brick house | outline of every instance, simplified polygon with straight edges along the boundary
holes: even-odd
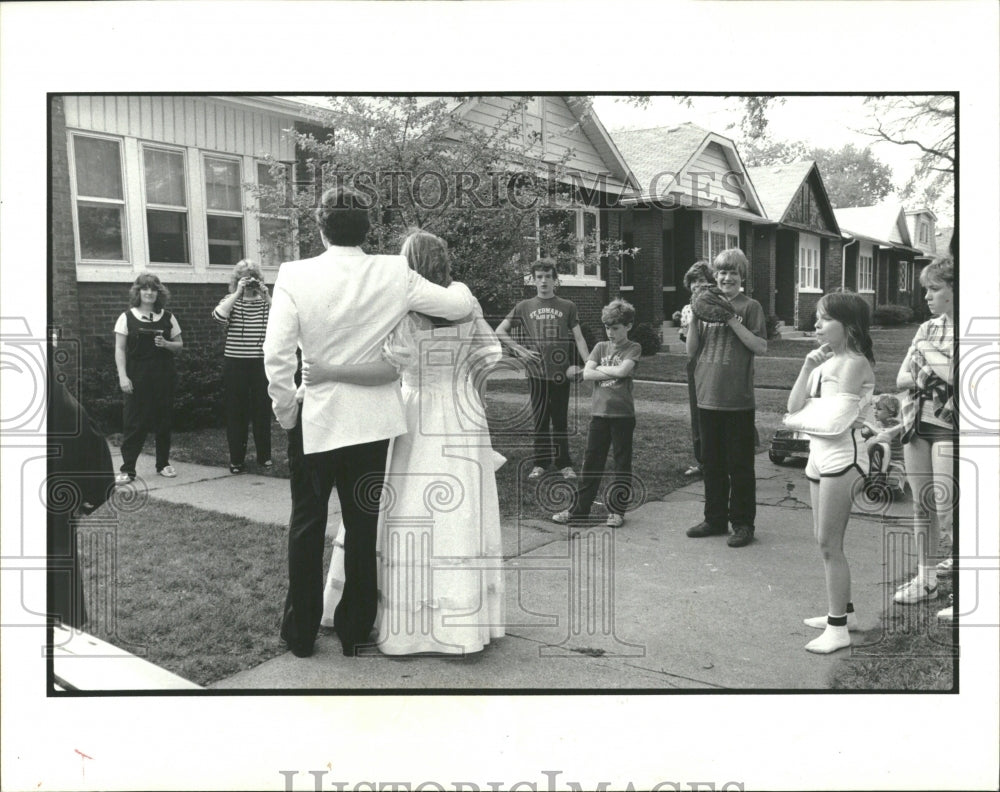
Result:
[[[815,317],[815,306],[824,292],[841,285],[843,267],[840,229],[815,161],[800,161],[794,163],[748,169],[749,176],[763,204],[770,224],[754,228],[753,262],[760,279],[759,299],[767,315],[776,314],[785,324],[802,329],[812,329]]]
[[[210,312],[226,292],[232,265],[245,256],[262,262],[266,280],[273,282],[279,262],[294,257],[293,249],[279,249],[267,242],[271,226],[282,221],[258,215],[253,197],[244,185],[270,179],[265,157],[294,161],[295,149],[284,131],[306,121],[299,104],[285,99],[257,97],[67,95],[50,97],[50,247],[51,319],[65,337],[79,339],[83,365],[101,365],[113,346],[113,322],[127,306],[129,288],[138,273],[148,270],[157,274],[172,292],[169,308],[178,316],[187,348],[199,348],[221,338]]]
[[[286,129],[316,131],[315,99],[231,96],[64,95],[50,98],[51,207],[50,280],[52,287],[52,322],[68,338],[79,338],[84,365],[104,365],[112,347],[114,319],[126,308],[128,289],[138,272],[156,272],[173,293],[169,306],[181,322],[186,348],[202,349],[221,340],[210,311],[226,292],[232,265],[244,256],[261,262],[266,281],[273,282],[280,262],[298,257],[294,244],[280,248],[271,242],[273,227],[287,221],[260,215],[250,185],[270,182],[266,157],[290,163],[301,157]],[[587,105],[571,97],[541,96],[530,98],[513,122],[522,128],[526,153],[539,161],[542,174],[545,161],[565,161],[565,182],[583,187],[593,206],[580,204],[539,213],[542,222],[555,222],[581,237],[608,238],[610,208],[635,182],[606,131]],[[562,276],[560,293],[579,304],[583,319],[596,324],[609,293],[607,263],[596,264],[592,262]],[[518,99],[513,97],[484,97],[455,103],[452,112],[473,124],[496,125]]]
[[[883,305],[903,305],[915,308],[923,307],[922,290],[917,280],[919,273],[916,261],[927,262],[926,254],[912,244],[905,213],[901,206],[889,203],[874,206],[836,209],[835,213],[845,237],[844,272],[843,285],[868,299],[873,308]]]
[[[622,262],[620,293],[635,304],[638,321],[658,325],[689,301],[683,286],[683,274],[698,258],[713,259],[718,252],[729,247],[742,247],[750,262],[750,272],[743,290],[760,301],[770,287],[765,273],[760,273],[754,253],[755,229],[770,222],[732,140],[687,122],[677,126],[614,132],[614,140],[640,187],[633,193],[623,196],[622,203],[628,211],[612,214],[610,235],[623,240],[626,247],[640,248],[635,256]]]

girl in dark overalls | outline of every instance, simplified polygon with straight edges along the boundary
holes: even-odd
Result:
[[[182,349],[181,330],[175,317],[164,308],[170,293],[155,275],[145,273],[138,276],[129,293],[131,307],[120,316],[115,326],[116,340],[115,358],[121,388],[124,395],[122,456],[123,460],[116,482],[124,485],[136,477],[136,461],[149,431],[155,432],[156,456],[156,470],[161,476],[176,477],[176,472],[169,462],[173,392],[175,380],[174,355]]]

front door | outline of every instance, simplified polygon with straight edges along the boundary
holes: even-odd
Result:
[[[797,262],[796,233],[785,231],[779,231],[777,235],[776,252],[775,297],[775,314],[789,326],[794,325],[795,293],[795,283]]]

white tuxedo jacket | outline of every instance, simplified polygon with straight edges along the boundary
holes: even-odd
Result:
[[[387,335],[410,310],[451,319],[463,318],[476,303],[466,285],[455,282],[445,289],[426,280],[409,268],[403,255],[368,255],[357,247],[332,246],[318,257],[282,263],[274,287],[264,346],[264,362],[275,415],[285,430],[296,426],[298,410],[294,377],[297,366],[296,349],[301,347],[304,360],[343,364],[365,363],[378,360]],[[303,451],[308,454],[394,437],[407,432],[398,382],[374,387],[330,382],[308,386],[302,408]]]

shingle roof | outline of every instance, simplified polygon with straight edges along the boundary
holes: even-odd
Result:
[[[642,193],[646,194],[655,177],[659,174],[667,173],[678,174],[709,134],[709,130],[690,123],[683,123],[672,127],[662,127],[640,130],[621,130],[611,132],[611,136],[624,159],[640,184]],[[657,183],[658,193],[665,194],[671,182],[661,177]]]
[[[865,207],[838,208],[834,210],[839,225],[844,232],[865,237],[883,244],[892,244],[908,246],[908,240],[902,236],[899,229],[902,209],[898,204],[884,203],[875,206]],[[905,220],[902,224],[905,229]]]
[[[755,167],[747,168],[747,172],[767,215],[771,220],[778,221],[782,220],[792,201],[815,162],[810,160],[772,166]]]

